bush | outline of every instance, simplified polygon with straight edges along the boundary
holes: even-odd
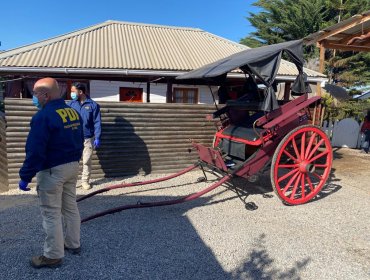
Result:
[[[363,121],[367,111],[370,109],[370,99],[364,100],[351,100],[343,102],[335,102],[331,96],[325,95],[322,99],[322,103],[325,108],[324,119],[328,121],[340,120],[346,118],[353,118],[359,121],[359,122]]]

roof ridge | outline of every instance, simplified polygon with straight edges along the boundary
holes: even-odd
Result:
[[[205,31],[199,28],[191,27],[184,27],[178,26],[164,25],[147,23],[133,22],[124,21],[112,20],[108,20],[102,23],[110,24],[113,23],[125,25],[136,25],[152,27],[165,28],[183,30],[188,30],[201,32],[205,32]]]
[[[247,46],[234,42],[228,39],[224,38],[203,30],[199,28],[185,27],[174,26],[154,24],[121,21],[115,20],[108,20],[103,22],[83,28],[79,29],[63,34],[52,37],[51,38],[32,43],[12,49],[4,51],[0,53],[0,58],[5,58],[13,55],[22,53],[36,49],[42,47],[80,35],[86,33],[114,24],[140,26],[160,28],[164,28],[178,30],[185,30],[197,32],[201,32],[207,35],[226,42],[239,47],[248,48]]]

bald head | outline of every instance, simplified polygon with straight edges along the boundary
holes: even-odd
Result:
[[[38,80],[35,84],[33,90],[35,93],[45,95],[47,96],[49,100],[52,100],[60,98],[60,92],[58,84],[56,80],[52,78],[45,78]]]

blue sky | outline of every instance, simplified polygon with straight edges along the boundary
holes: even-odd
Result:
[[[251,4],[257,1],[237,0],[119,0],[86,0],[78,1],[64,0],[60,1],[34,0],[4,0],[0,5],[1,14],[0,19],[0,39],[1,43],[0,50],[9,50],[74,31],[109,20],[114,20],[176,26],[198,28],[236,42],[248,35],[253,29],[246,17],[250,11],[258,12]]]

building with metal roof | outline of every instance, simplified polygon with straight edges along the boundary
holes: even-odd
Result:
[[[141,102],[174,102],[209,103],[211,99],[201,88],[188,85],[178,85],[174,79],[179,75],[207,64],[249,48],[200,29],[116,21],[109,21],[32,44],[20,47],[0,53],[0,75],[9,79],[17,79],[8,84],[4,96],[13,97],[21,96],[29,98],[35,78],[50,76],[58,79],[64,92],[68,95],[71,82],[78,80],[86,83],[93,98],[103,100],[130,101],[125,99],[125,95],[130,96],[134,94],[146,95],[146,99],[141,98]],[[276,79],[282,82],[293,81],[298,73],[294,64],[283,60]],[[308,69],[304,69],[308,76],[308,81],[312,83],[319,83],[327,80],[325,75]],[[244,76],[236,72],[233,79],[243,78]],[[194,96],[186,101],[185,95]],[[179,89],[177,99],[175,87]]]

